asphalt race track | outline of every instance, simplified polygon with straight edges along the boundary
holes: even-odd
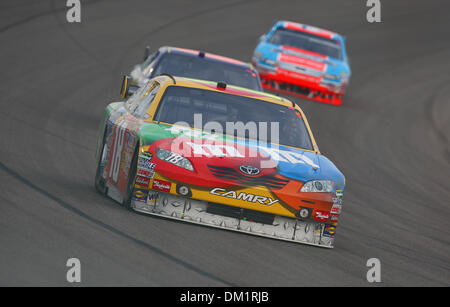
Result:
[[[66,285],[67,258],[80,258],[82,269],[82,285],[209,286],[368,286],[366,260],[373,257],[381,259],[381,285],[450,285],[450,67],[450,1],[382,1],[382,23],[366,22],[366,1],[299,1],[150,1],[146,0],[112,1],[82,1],[82,23],[67,23],[65,1],[35,1],[9,0],[0,2],[0,285]],[[94,152],[101,115],[107,103],[119,100],[121,77],[142,59],[145,45],[156,47],[167,45],[199,49],[249,61],[257,40],[278,19],[287,19],[327,28],[346,35],[353,75],[343,106],[335,107],[295,98],[307,115],[320,148],[345,174],[347,186],[334,249],[330,250],[219,230],[132,213],[96,192],[93,185],[95,166]]]

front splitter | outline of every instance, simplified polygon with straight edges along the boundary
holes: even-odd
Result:
[[[132,200],[131,205],[132,209],[138,212],[191,223],[249,234],[259,236],[280,240],[329,248],[333,248],[334,238],[324,235],[325,225],[326,224],[312,221],[306,221],[280,216],[275,216],[273,224],[264,224],[251,221],[209,213],[207,212],[208,202],[187,198],[161,192],[157,192],[158,196],[147,202]]]

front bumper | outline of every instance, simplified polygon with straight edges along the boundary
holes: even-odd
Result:
[[[333,82],[326,82],[317,77],[310,76],[278,68],[274,70],[268,70],[263,66],[257,65],[257,70],[258,70],[263,88],[278,92],[309,99],[320,102],[335,105],[341,105],[346,86],[345,83],[339,86],[335,86]]]
[[[305,221],[298,219],[274,215],[270,217],[266,216],[265,221],[260,218],[253,221],[251,217],[253,213],[260,214],[257,212],[252,213],[248,210],[244,213],[245,209],[239,208],[231,208],[230,206],[214,204],[207,202],[156,191],[149,191],[154,194],[145,201],[132,200],[131,206],[133,210],[143,213],[217,228],[234,231],[281,240],[324,247],[328,248],[332,248],[334,243],[334,234],[336,226],[332,224],[313,221]],[[230,210],[234,210],[234,213],[230,214]]]

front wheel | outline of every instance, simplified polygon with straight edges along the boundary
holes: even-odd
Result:
[[[122,204],[125,208],[130,209],[131,209],[131,202],[134,190],[134,187],[136,178],[138,155],[139,146],[137,146],[131,163],[126,193]]]
[[[107,190],[106,186],[106,182],[102,175],[103,175],[104,167],[102,164],[105,159],[104,160],[104,156],[106,153],[107,145],[105,142],[105,137],[103,137],[102,147],[103,146],[101,153],[100,151],[100,157],[97,166],[95,178],[95,187],[98,192],[103,195],[106,194]]]

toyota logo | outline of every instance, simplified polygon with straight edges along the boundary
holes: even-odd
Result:
[[[242,173],[250,175],[257,175],[261,172],[260,171],[258,168],[251,166],[245,165],[241,165],[240,167],[239,165],[239,169]]]

